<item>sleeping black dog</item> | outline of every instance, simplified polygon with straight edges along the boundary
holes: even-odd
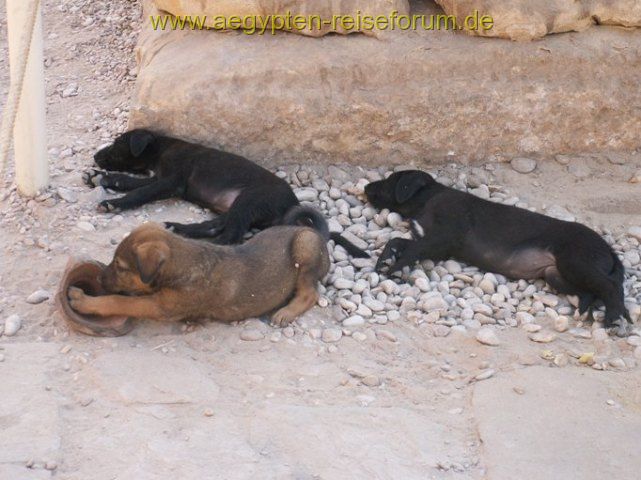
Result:
[[[494,203],[437,183],[430,174],[414,170],[395,173],[384,180],[371,183],[364,188],[367,198],[378,209],[386,208],[412,219],[410,224],[414,240],[394,238],[385,247],[377,263],[377,270],[391,274],[424,259],[436,261],[454,258],[469,264],[516,279],[529,279],[544,278],[557,292],[579,296],[579,313],[589,312],[597,301],[603,302],[606,311],[604,323],[606,327],[618,326],[618,334],[625,334],[629,314],[624,304],[624,266],[609,246],[596,232],[581,224],[563,221],[515,207]]]
[[[83,176],[85,183],[128,193],[120,198],[105,200],[98,207],[103,212],[131,209],[153,201],[175,197],[179,197],[209,209],[219,214],[215,219],[197,224],[166,223],[167,227],[184,236],[195,238],[210,238],[218,244],[238,244],[251,228],[263,228],[284,223],[315,226],[320,231],[327,230],[326,220],[320,213],[311,208],[302,208],[297,198],[288,183],[262,167],[240,156],[169,137],[157,135],[149,130],[136,129],[122,134],[113,143],[95,154],[95,162],[103,171],[92,169]],[[370,256],[337,233],[330,233],[330,238],[343,247],[353,256],[364,257]],[[146,175],[135,177],[130,173]]]

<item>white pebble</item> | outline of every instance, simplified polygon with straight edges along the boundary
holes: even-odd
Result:
[[[323,330],[321,338],[323,342],[328,343],[333,343],[337,342],[341,339],[343,334],[341,329],[335,328],[328,328]]]
[[[354,315],[343,320],[342,325],[345,327],[352,327],[361,326],[365,324],[365,321],[363,317],[359,315]]]
[[[489,328],[481,328],[477,333],[476,340],[482,344],[490,346],[497,346],[501,344],[493,329]]]
[[[27,297],[26,302],[30,304],[39,304],[49,299],[50,298],[50,294],[48,291],[44,290],[37,290]]]
[[[539,343],[549,343],[555,340],[558,337],[553,332],[545,331],[541,331],[539,332],[533,333],[529,335],[530,340]]]
[[[264,334],[260,331],[256,329],[249,329],[241,331],[240,335],[240,339],[246,341],[258,341],[263,339],[264,338]]]
[[[14,336],[20,329],[22,325],[22,322],[20,318],[17,314],[13,314],[8,317],[5,321],[4,326],[4,336]]]
[[[476,380],[480,381],[485,380],[490,378],[495,374],[495,370],[491,369],[489,369],[482,372],[475,377]]]
[[[76,225],[79,229],[84,231],[87,232],[93,232],[96,230],[93,224],[90,223],[86,221],[78,221]]]
[[[520,173],[526,174],[534,171],[537,167],[537,163],[534,159],[519,157],[521,158],[515,158],[511,161],[511,165],[514,170]]]
[[[568,330],[569,326],[569,321],[568,317],[562,315],[557,317],[554,321],[554,329],[558,332],[564,332]]]

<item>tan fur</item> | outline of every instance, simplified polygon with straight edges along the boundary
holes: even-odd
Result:
[[[113,260],[104,272],[102,280],[106,290],[120,294],[92,297],[77,289],[70,289],[69,295],[71,306],[80,313],[105,316],[118,315],[169,321],[192,318],[211,318],[222,321],[231,321],[260,316],[276,311],[272,318],[275,324],[284,326],[313,306],[317,299],[317,284],[329,271],[329,257],[325,241],[316,231],[305,227],[273,227],[258,234],[245,244],[236,247],[222,246],[183,238],[168,231],[156,224],[146,224],[134,230],[118,247]]]

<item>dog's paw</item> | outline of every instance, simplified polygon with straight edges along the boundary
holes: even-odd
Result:
[[[608,327],[611,333],[619,337],[623,338],[627,337],[632,333],[633,325],[628,322],[628,320],[623,317],[619,317],[619,318],[613,321],[609,325],[605,325],[607,329]]]
[[[115,205],[114,205],[113,201],[106,200],[101,202],[100,203],[97,208],[97,211],[103,213],[108,213],[117,211],[120,209]]]
[[[271,321],[271,325],[279,328],[283,328],[291,324],[295,320],[296,316],[291,313],[287,307],[284,307],[276,312],[272,317]]]
[[[180,230],[181,224],[172,222],[164,222],[163,224],[165,228],[169,231],[176,233],[180,233],[181,229]]]
[[[102,180],[105,174],[104,171],[93,169],[91,169],[82,174],[82,179],[85,184],[93,188],[96,187],[101,186]]]
[[[90,308],[90,297],[84,293],[82,289],[75,287],[69,287],[68,293],[69,303],[72,309],[80,313],[90,314],[92,312]]]

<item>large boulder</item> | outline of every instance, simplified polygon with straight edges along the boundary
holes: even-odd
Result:
[[[594,24],[629,26],[641,26],[641,1],[637,0],[474,0],[436,0],[447,14],[456,16],[458,25],[465,25],[464,18],[477,12],[481,15],[490,15],[493,20],[493,29],[475,29],[466,31],[475,35],[506,38],[517,40],[529,40],[543,37],[548,34],[583,30]]]
[[[163,132],[238,153],[267,165],[304,161],[380,165],[451,161],[476,162],[532,155],[549,158],[553,155],[617,150],[630,151],[641,146],[641,93],[638,73],[641,69],[641,31],[603,27],[582,33],[550,36],[536,42],[512,42],[474,37],[446,31],[390,32],[379,39],[358,35],[313,38],[289,34],[251,36],[240,33],[198,32],[156,32],[148,28],[141,36],[139,48],[139,76],[130,118],[130,127],[150,127]]]
[[[236,0],[153,0],[158,9],[176,16],[204,19],[204,25],[214,29],[219,28],[228,22],[233,16],[240,17],[234,22],[252,30],[258,26],[257,31],[265,29],[270,33],[272,28],[317,37],[332,33],[348,34],[358,32],[375,35],[377,30],[363,27],[362,22],[344,25],[339,21],[334,21],[334,16],[349,16],[357,21],[359,16],[388,16],[395,11],[399,14],[409,14],[409,0],[247,0],[240,2]],[[293,19],[297,16],[303,16],[306,20],[300,19],[298,23]]]

